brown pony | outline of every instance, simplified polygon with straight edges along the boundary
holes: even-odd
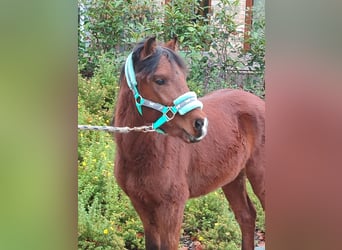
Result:
[[[132,87],[128,78],[133,77],[123,70],[120,79],[120,86],[115,115],[115,126],[140,126],[153,123],[161,116],[160,107],[168,107],[168,111],[162,113],[169,118],[156,130],[165,134],[154,132],[150,133],[132,132],[125,134],[115,134],[117,152],[114,172],[118,183],[129,197],[143,224],[147,250],[174,250],[178,248],[180,232],[186,201],[190,198],[201,196],[220,188],[222,188],[240,226],[242,234],[242,250],[254,250],[254,236],[256,211],[246,191],[245,181],[247,176],[255,193],[265,209],[265,159],[264,155],[265,137],[265,106],[264,101],[252,94],[243,91],[226,89],[215,91],[198,100],[192,96],[188,98],[177,98],[182,95],[188,97],[189,90],[186,81],[186,68],[182,59],[175,52],[176,38],[163,45],[158,45],[153,36],[138,44],[131,54],[133,71],[136,78],[136,87]],[[170,107],[176,103],[178,99],[185,99],[194,104],[189,110],[170,111]],[[149,103],[138,108],[143,99]],[[160,105],[157,110],[152,107]],[[127,59],[126,66],[131,62]]]

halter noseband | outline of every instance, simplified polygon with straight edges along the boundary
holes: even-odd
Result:
[[[137,109],[140,115],[142,115],[142,106],[148,107],[156,110],[162,113],[161,117],[152,124],[152,128],[156,131],[160,133],[164,133],[159,127],[166,123],[174,118],[177,113],[184,115],[189,112],[197,108],[203,109],[203,103],[198,100],[195,92],[187,92],[177,98],[173,101],[174,106],[166,106],[149,100],[142,97],[138,91],[137,87],[137,83],[133,66],[132,51],[129,55],[126,60],[125,67],[125,74],[127,83],[129,87],[133,93]]]

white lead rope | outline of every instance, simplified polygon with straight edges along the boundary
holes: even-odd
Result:
[[[148,126],[132,127],[134,128],[126,127],[120,127],[106,126],[102,126],[84,125],[78,125],[78,129],[81,130],[101,131],[102,131],[118,133],[127,133],[132,131],[141,132],[153,132],[155,131],[152,126],[153,125]]]

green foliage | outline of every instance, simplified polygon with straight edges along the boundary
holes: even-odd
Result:
[[[85,114],[78,118],[80,124],[108,125],[113,116],[113,108],[116,102],[116,97],[118,89],[119,69],[118,65],[123,63],[117,63],[121,58],[115,60],[115,58],[109,59],[106,54],[99,56],[99,60],[98,67],[95,72],[93,77],[88,79],[79,75],[78,80],[78,100],[80,113]]]
[[[235,21],[238,14],[238,0],[223,0],[217,3],[214,13],[200,18],[202,22],[196,22],[192,25],[198,25],[202,29],[192,29],[195,34],[189,34],[190,40],[192,41],[190,45],[181,46],[182,52],[188,64],[190,69],[188,81],[196,84],[196,89],[201,89],[201,95],[219,88],[240,88],[256,94],[261,97],[264,97],[264,64],[264,49],[263,45],[265,41],[264,32],[265,25],[261,13],[253,26],[250,38],[248,41],[244,41],[244,34],[240,24]],[[244,42],[249,42],[251,45],[251,50],[246,52],[242,46]],[[187,29],[182,28],[183,33],[188,35]],[[181,42],[184,35],[180,35]],[[258,9],[258,14],[263,12]]]
[[[239,227],[234,218],[234,215],[230,209],[222,191],[218,190],[205,196],[195,199],[189,200],[186,207],[183,227],[186,232],[206,246],[206,249],[220,249],[216,247],[221,245],[225,250],[227,246],[234,245],[239,245],[241,240],[241,235]]]
[[[79,23],[79,64],[82,66],[80,70],[86,74],[92,75],[98,64],[100,55],[108,52],[114,55],[131,49],[136,42],[151,34],[149,27],[146,25],[153,16],[160,16],[159,9],[154,1],[140,0],[134,0],[130,1],[122,0],[111,1],[105,0],[93,1],[83,0],[79,0],[79,10],[80,14]]]
[[[221,189],[199,198],[189,200],[186,206],[183,227],[184,233],[189,234],[194,238],[200,241],[205,248],[214,250],[219,249],[231,249],[233,250],[240,249],[241,245],[241,231],[232,211]],[[259,201],[252,191],[250,184],[247,181],[247,190],[251,199],[257,210],[257,228],[264,230],[265,218],[261,205]]]
[[[253,23],[252,28],[249,34],[249,39],[246,41],[249,42],[251,46],[249,53],[250,59],[249,57],[248,65],[252,67],[256,71],[258,75],[263,76],[265,69],[265,5],[260,3],[259,5],[254,6],[253,11]]]
[[[142,225],[128,198],[117,185],[113,177],[113,165],[115,146],[113,139],[110,135],[103,132],[93,132],[88,131],[79,133],[78,145],[78,227],[79,249],[143,249],[144,243]],[[112,113],[112,107],[109,111],[103,108],[115,101],[114,94],[109,95],[113,89],[112,85],[106,84],[109,79],[105,77],[107,71],[111,64],[107,62],[100,69],[90,81],[79,76],[79,123],[103,124],[108,122],[109,114]],[[96,104],[97,100],[101,104]]]
[[[164,12],[164,25],[162,34],[165,41],[166,41],[175,35],[177,35],[180,43],[180,49],[189,51],[192,50],[198,50],[209,49],[210,41],[210,35],[208,32],[209,27],[207,24],[208,20],[207,17],[201,15],[200,12],[203,8],[200,5],[199,1],[195,0],[178,0],[172,1],[169,4],[165,5]]]
[[[108,209],[118,196],[120,196],[120,192],[114,182],[111,174],[113,154],[113,147],[110,146],[104,135],[98,135],[97,141],[90,137],[91,141],[81,131],[79,140],[80,144],[85,143],[90,144],[89,148],[78,153],[83,157],[78,166],[79,175],[78,188],[79,192],[78,197],[78,227],[79,249],[123,249],[124,243],[123,239],[117,236],[115,232],[119,228],[110,212],[116,209],[123,209],[114,205],[112,209]]]
[[[109,58],[114,58],[117,63],[122,62],[125,55],[131,50],[135,43],[150,35],[156,35],[160,41],[167,41],[177,34],[180,44],[180,48],[190,68],[188,80],[196,84],[196,89],[202,89],[201,93],[204,94],[215,89],[228,87],[233,88],[243,88],[264,97],[264,68],[265,38],[264,34],[265,24],[263,11],[260,7],[256,9],[254,15],[258,16],[252,28],[248,41],[251,45],[251,51],[245,52],[242,47],[244,36],[239,24],[235,21],[239,10],[238,8],[239,0],[222,0],[218,2],[214,12],[209,12],[205,15],[205,8],[201,6],[198,0],[174,0],[161,5],[156,1],[137,0],[127,1],[120,0],[116,1],[100,0],[95,2],[84,0],[79,0],[80,11],[79,40],[79,57],[80,71],[83,76],[92,76],[99,65],[101,56],[105,55]],[[237,74],[245,74],[247,79],[240,83]],[[253,76],[249,79],[250,72],[244,73],[246,69],[252,70]]]
[[[257,95],[263,98],[265,97],[265,80],[264,76],[265,68],[265,4],[261,2],[258,3],[260,4],[253,7],[253,23],[251,28],[249,32],[249,38],[245,41],[250,44],[250,50],[246,52],[246,64],[249,69],[253,71],[255,77],[252,77],[251,81],[244,82],[244,89]]]
[[[110,135],[101,133],[94,135],[88,135],[94,132],[80,132],[79,139],[79,144],[88,146],[87,148],[83,147],[79,152],[79,156],[78,173],[79,177],[78,182],[78,215],[79,213],[78,225],[79,249],[118,249],[116,250],[128,249],[143,248],[144,242],[142,237],[138,233],[143,232],[142,225],[128,198],[116,184],[113,175],[114,143]]]

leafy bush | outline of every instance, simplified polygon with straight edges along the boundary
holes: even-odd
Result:
[[[79,63],[81,67],[80,71],[85,75],[93,76],[92,75],[98,64],[100,56],[105,53],[109,53],[115,55],[124,51],[130,51],[135,43],[147,36],[152,34],[146,23],[154,16],[160,16],[159,9],[154,1],[140,0],[129,1],[123,0],[110,1],[106,0],[93,1],[83,0],[79,0]]]
[[[117,185],[113,177],[113,165],[115,145],[111,135],[103,132],[87,132],[79,132],[78,163],[78,207],[79,221],[78,225],[79,249],[115,249],[119,250],[126,249],[143,249],[144,241],[141,235],[143,231],[141,223],[128,198]],[[83,102],[79,102],[80,111],[79,116],[80,120],[90,119],[95,120],[98,118],[97,114],[86,112]]]
[[[99,57],[99,64],[93,77],[88,79],[79,75],[78,80],[78,97],[80,113],[85,114],[81,118],[79,115],[79,123],[86,124],[102,125],[109,124],[113,116],[113,108],[115,105],[117,92],[119,88],[118,83],[119,76],[118,72],[120,72],[119,68],[122,63],[116,63],[122,58],[116,59],[108,59],[105,54]]]
[[[265,69],[265,5],[260,2],[258,3],[260,4],[253,7],[253,23],[249,33],[249,37],[247,41],[250,45],[250,49],[248,52],[249,55],[248,66],[253,67],[257,74],[263,76]]]
[[[250,45],[250,49],[247,53],[247,66],[251,69],[253,69],[254,74],[257,78],[252,79],[252,81],[244,83],[244,88],[249,91],[263,98],[265,97],[265,80],[264,76],[265,70],[265,5],[260,2],[258,3],[260,4],[253,7],[253,24],[251,28],[249,33],[249,37],[247,41]]]
[[[186,233],[191,235],[194,238],[202,242],[202,244],[206,246],[206,249],[219,249],[216,247],[224,241],[226,246],[228,244],[233,244],[240,245],[240,230],[232,212],[230,209],[222,191],[218,190],[205,196],[195,199],[189,200],[186,207],[184,221],[184,229]],[[227,249],[226,247],[221,249]]]
[[[143,248],[143,238],[139,236],[139,232],[143,232],[142,225],[128,198],[117,185],[113,177],[113,163],[115,147],[112,139],[110,135],[102,133],[94,134],[94,132],[80,132],[79,139],[79,145],[88,144],[88,148],[84,148],[78,154],[82,156],[80,161],[79,159],[78,170],[79,179],[78,184],[78,207],[79,221],[78,225],[79,243],[79,249],[128,249]]]
[[[233,249],[235,250],[241,248],[241,231],[232,211],[221,189],[218,190],[207,195],[199,198],[189,200],[186,206],[183,227],[183,233],[191,235],[191,237],[198,240],[208,249]],[[247,190],[257,210],[257,228],[264,230],[265,219],[263,211],[260,203],[256,196],[252,192],[249,182],[247,182]]]
[[[234,22],[238,12],[239,0],[222,0],[218,2],[214,12],[204,15],[204,9],[197,0],[177,0],[171,1],[167,4],[160,4],[155,1],[138,0],[130,1],[119,0],[115,1],[100,0],[95,2],[84,0],[79,0],[80,19],[79,30],[79,57],[80,71],[83,76],[92,76],[99,65],[101,58],[104,54],[116,59],[116,62],[122,62],[125,55],[132,49],[136,42],[148,36],[155,35],[162,41],[167,41],[177,34],[180,44],[180,49],[183,53],[190,69],[188,80],[193,82],[206,93],[215,89],[224,87],[237,88],[243,88],[249,91],[253,91],[257,85],[256,91],[259,96],[264,97],[264,67],[265,38],[264,33],[265,25],[263,13],[264,9],[257,8],[254,14],[260,17],[254,23],[248,41],[251,45],[251,50],[247,53],[242,49],[243,39],[243,31],[238,28],[241,24]],[[245,81],[239,83],[236,74],[243,74],[246,68],[252,69],[253,76],[249,82],[249,86],[245,86]]]

